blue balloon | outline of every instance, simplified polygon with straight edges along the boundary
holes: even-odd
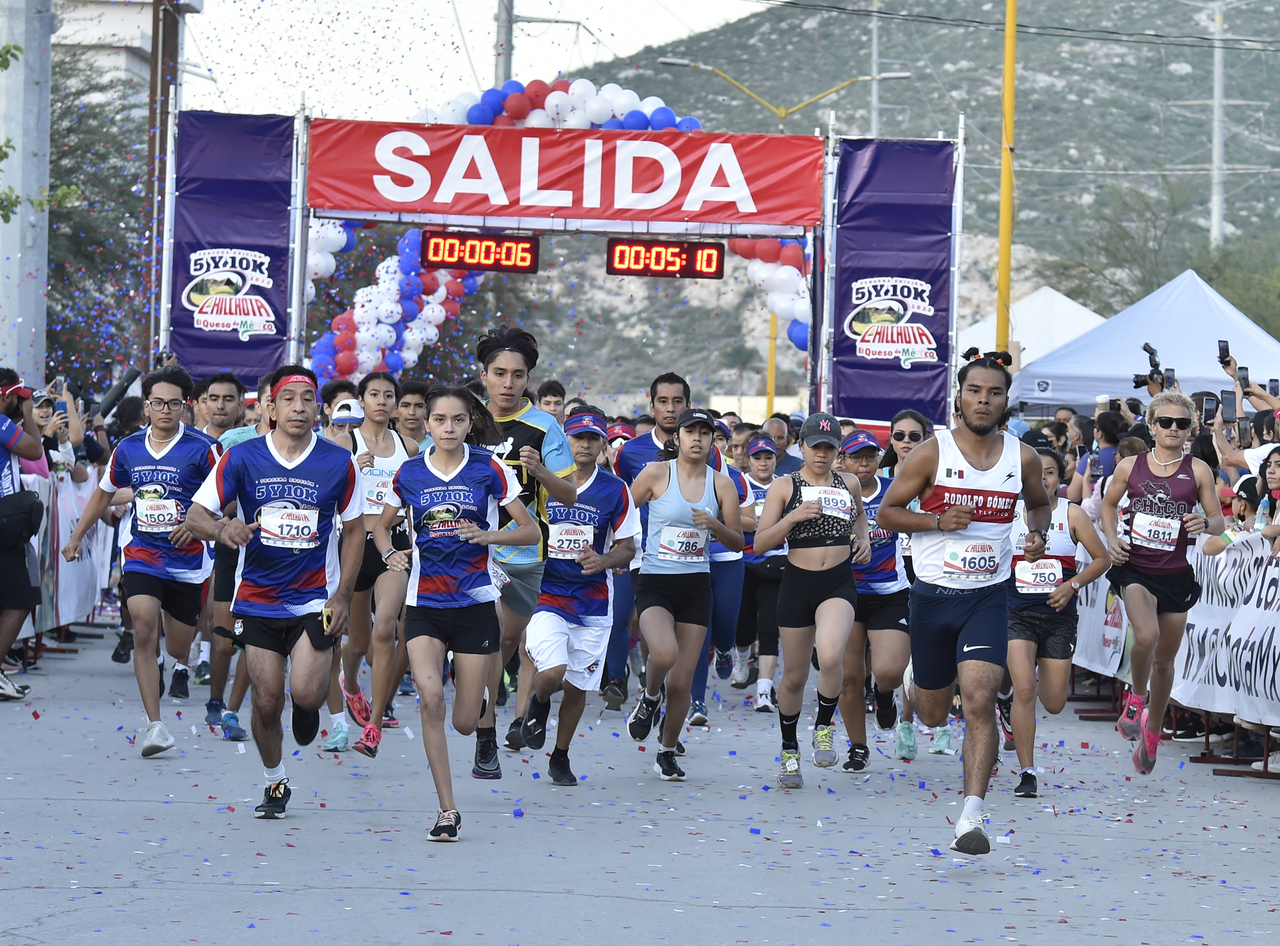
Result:
[[[408,322],[396,323],[393,327],[396,333],[396,339],[392,346],[392,350],[400,350],[402,347],[404,332]]]
[[[412,298],[401,298],[402,319],[406,322],[411,321],[416,318],[420,314],[420,310]]]
[[[386,351],[383,357],[383,361],[388,371],[393,374],[399,373],[404,367],[403,357],[400,353],[392,351]]]
[[[678,119],[674,111],[666,105],[653,110],[649,117],[649,123],[651,128],[656,131],[663,130],[677,126]]]
[[[346,234],[346,241],[343,246],[337,252],[344,253],[350,252],[356,248],[358,242],[357,231],[353,228],[344,227]]]
[[[421,280],[417,275],[407,275],[402,273],[399,279],[400,290],[402,299],[413,299],[422,294],[423,288]]]
[[[467,124],[486,126],[492,125],[495,115],[494,111],[483,103],[479,103],[470,107],[467,112]]]
[[[326,375],[332,373],[336,367],[332,357],[328,355],[318,355],[313,352],[312,359],[312,370],[319,375]]]
[[[495,88],[490,88],[483,93],[480,97],[481,103],[489,107],[495,115],[503,112],[506,95],[502,90]]]
[[[809,344],[809,327],[807,323],[797,319],[793,319],[789,324],[786,331],[788,339],[794,344],[796,348],[802,351],[808,351]]]
[[[690,116],[680,118],[676,125],[677,130],[683,132],[690,132],[703,129],[701,123],[696,117]]]
[[[478,288],[478,282],[474,276],[466,275],[461,281],[467,295],[474,294]]]
[[[602,123],[599,127],[603,129],[619,130],[625,128],[622,120],[615,118],[611,118]]]
[[[406,251],[414,253],[420,253],[422,235],[422,231],[418,230],[409,230],[399,238],[396,245],[399,253],[403,255]]]
[[[625,129],[632,130],[645,130],[649,129],[649,117],[642,111],[637,108],[626,113],[622,120],[622,124]]]
[[[526,90],[524,84],[515,79],[506,81],[501,88],[501,93],[504,98],[512,94],[522,93]]]
[[[421,271],[420,254],[420,249],[416,252],[408,250],[401,253],[399,259],[399,268],[401,273],[408,276],[412,276],[417,274]]]

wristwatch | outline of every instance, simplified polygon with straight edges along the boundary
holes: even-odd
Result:
[[[1037,529],[1028,531],[1028,535],[1039,535],[1042,539],[1042,543],[1047,547],[1048,541],[1048,530]]]
[[[1082,587],[1076,579],[1072,579],[1069,584],[1074,590],[1078,592]]]

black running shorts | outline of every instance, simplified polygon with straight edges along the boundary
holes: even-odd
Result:
[[[709,572],[666,574],[645,574],[642,570],[639,574],[633,573],[637,615],[642,615],[646,609],[655,607],[663,609],[672,615],[676,623],[707,627],[709,623],[713,604],[711,580]]]
[[[1194,569],[1189,567],[1179,573],[1157,574],[1142,572],[1127,563],[1114,566],[1107,572],[1107,577],[1116,592],[1123,598],[1125,588],[1132,584],[1139,584],[1155,597],[1157,604],[1157,614],[1188,612],[1199,600],[1202,590],[1200,585],[1195,579]]]
[[[229,604],[234,600],[235,576],[239,561],[240,550],[220,543],[215,543],[214,560],[214,574],[213,599],[215,603],[224,603]]]
[[[368,591],[373,588],[378,578],[388,570],[375,544],[372,532],[366,532],[366,542],[361,565],[354,588],[357,593]],[[409,553],[412,544],[407,525],[403,520],[391,530],[392,548]]]
[[[203,582],[195,583],[181,582],[135,571],[124,571],[122,578],[123,600],[127,603],[130,598],[137,596],[147,596],[159,600],[163,611],[179,623],[194,627],[200,616]]]
[[[1036,659],[1050,659],[1071,660],[1076,646],[1078,614],[1074,611],[1053,614],[1032,610],[1010,610],[1008,617],[1008,641],[1025,640],[1037,643]]]
[[[777,608],[777,621],[780,628],[806,628],[816,625],[816,611],[821,604],[830,599],[836,598],[848,601],[856,610],[858,599],[855,579],[851,569],[851,562],[847,559],[832,568],[819,571],[806,570],[790,562],[786,565],[780,585]]]
[[[859,594],[857,601],[855,615],[855,622],[863,624],[867,630],[899,630],[904,633],[909,633],[909,588],[904,588],[888,594]]]
[[[495,603],[486,602],[458,608],[429,608],[413,605],[408,605],[404,627],[404,635],[406,643],[418,637],[430,637],[440,641],[457,654],[489,655],[499,650],[501,635]]]
[[[305,632],[314,649],[320,651],[331,650],[338,640],[324,633],[322,614],[314,614],[277,618],[248,616],[236,616],[233,640],[238,647],[259,647],[287,657]]]

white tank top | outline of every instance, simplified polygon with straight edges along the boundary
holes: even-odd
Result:
[[[1011,536],[1014,552],[1012,566],[1015,577],[1015,591],[1024,594],[1051,591],[1064,581],[1069,581],[1076,573],[1077,544],[1072,537],[1068,516],[1071,503],[1060,497],[1053,511],[1048,533],[1048,539],[1044,556],[1034,565],[1025,562],[1023,552],[1029,528],[1025,518],[1025,506],[1021,499],[1017,504]]]
[[[927,531],[914,533],[912,547],[913,563],[918,578],[929,583],[957,589],[976,589],[1006,581],[1010,574],[1013,545],[1011,533],[1022,488],[1021,442],[1009,432],[1003,433],[1003,449],[997,461],[990,470],[976,470],[961,452],[950,430],[937,435],[939,455],[933,490],[921,504],[921,511],[939,515],[953,506],[966,505],[975,507],[973,518],[966,529],[956,532]]]
[[[361,470],[361,481],[365,496],[366,514],[380,515],[385,504],[385,499],[391,489],[393,480],[400,467],[409,457],[402,438],[397,432],[389,429],[394,445],[394,453],[389,457],[381,457],[374,455],[372,464],[369,468]],[[358,455],[369,450],[360,430],[356,428],[352,432],[354,448],[353,453]]]

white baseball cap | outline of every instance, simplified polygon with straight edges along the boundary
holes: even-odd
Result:
[[[347,398],[337,402],[332,411],[332,424],[352,424],[361,423],[364,419],[364,414],[357,399]]]

